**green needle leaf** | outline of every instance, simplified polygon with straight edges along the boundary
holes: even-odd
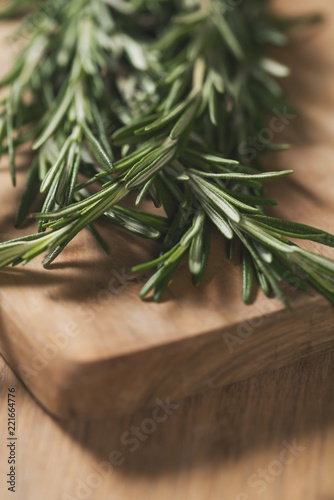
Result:
[[[253,294],[255,272],[251,256],[248,250],[244,246],[243,255],[243,300],[245,304],[249,304],[251,302]]]
[[[13,130],[13,119],[12,106],[9,98],[7,102],[6,114],[7,126],[8,153],[9,154],[10,164],[10,170],[12,181],[13,186],[16,186],[16,180],[15,157],[14,151]]]
[[[53,167],[50,169],[42,183],[41,186],[40,190],[42,193],[49,189],[50,186],[54,180],[58,172],[63,170],[65,166],[64,160],[67,153],[71,145],[72,139],[72,137],[69,137],[65,142],[60,152],[57,160]]]
[[[75,88],[69,88],[66,92],[62,100],[49,122],[42,134],[37,141],[33,144],[32,149],[35,150],[39,149],[52,135],[55,131],[65,114],[68,109],[73,98]]]
[[[39,189],[39,182],[38,171],[39,167],[37,159],[35,157],[29,170],[25,186],[19,206],[16,216],[15,221],[15,227],[19,227],[28,215],[32,204],[36,197],[38,193]]]
[[[81,126],[83,127],[84,133],[89,143],[92,152],[94,156],[99,163],[107,172],[112,173],[113,169],[112,162],[108,155],[105,151],[102,144],[95,138],[85,123]]]

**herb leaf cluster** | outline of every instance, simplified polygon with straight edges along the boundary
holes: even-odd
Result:
[[[0,125],[0,150],[9,154],[12,180],[15,186],[15,152],[20,145],[32,142],[33,157],[16,220],[17,227],[26,219],[39,190],[45,195],[40,212],[34,215],[39,220],[38,233],[0,244],[0,267],[25,263],[46,251],[45,266],[49,265],[81,230],[89,228],[107,253],[109,249],[92,224],[99,216],[137,235],[161,241],[161,253],[154,261],[136,266],[133,271],[155,268],[153,274],[141,291],[141,298],[153,291],[155,301],[161,298],[181,261],[187,257],[194,284],[200,284],[205,274],[209,258],[212,227],[216,227],[227,241],[230,258],[237,247],[241,248],[243,272],[243,300],[251,302],[256,279],[267,296],[276,295],[289,307],[280,283],[285,281],[306,290],[309,282],[334,303],[334,261],[293,244],[288,238],[298,238],[334,246],[334,236],[315,228],[267,216],[264,208],[277,204],[265,196],[264,184],[292,172],[265,172],[258,157],[250,165],[242,144],[265,127],[268,116],[275,109],[286,107],[285,96],[277,79],[290,73],[288,69],[265,55],[267,44],[283,46],[289,41],[285,30],[293,21],[274,18],[266,0],[251,0],[233,8],[228,0],[175,1],[171,0],[59,0],[52,14],[37,23],[38,15],[44,9],[33,0],[12,0],[11,5],[0,14],[4,18],[29,12],[21,28],[21,35],[29,25],[29,38],[1,86],[7,88],[7,97],[1,102]],[[144,198],[150,198],[155,206],[164,208],[165,216],[157,216],[139,209]],[[134,190],[137,199],[131,208],[123,207],[122,200]],[[263,144],[260,149],[285,149],[286,145]]]

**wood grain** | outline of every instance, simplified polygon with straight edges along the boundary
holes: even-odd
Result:
[[[165,421],[159,423],[151,434],[142,433],[144,440],[136,439],[138,446],[134,450],[134,443],[122,445],[122,435],[127,437],[138,428],[149,430],[147,419],[152,419],[153,410],[140,411],[128,417],[116,418],[98,422],[69,421],[61,423],[54,420],[43,411],[21,384],[7,365],[0,359],[0,496],[2,500],[107,500],[166,500],[172,498],[176,500],[334,500],[334,396],[333,391],[334,369],[334,353],[326,353],[270,373],[183,400]],[[5,481],[7,471],[6,428],[7,416],[6,403],[8,387],[14,387],[17,395],[17,492],[13,494],[7,491]],[[282,453],[287,447],[297,445],[296,455]],[[108,469],[111,461],[121,464]]]
[[[315,293],[288,292],[295,309],[294,315],[285,311],[279,301],[267,299],[259,292],[253,306],[247,307],[241,303],[240,268],[227,262],[221,237],[214,237],[212,257],[204,284],[196,289],[192,285],[185,261],[162,303],[140,302],[138,295],[144,277],[129,273],[132,266],[157,254],[158,245],[138,239],[116,229],[101,225],[101,230],[111,247],[111,257],[103,256],[89,233],[84,232],[76,238],[49,271],[43,271],[39,259],[24,268],[8,269],[0,273],[1,352],[32,393],[48,411],[62,418],[74,416],[99,418],[104,416],[128,413],[145,406],[154,406],[156,398],[167,395],[174,400],[247,378],[257,373],[273,370],[307,356],[332,349],[334,345],[333,325],[334,311],[326,300]],[[268,157],[268,168],[295,169],[293,178],[273,184],[270,193],[282,203],[275,213],[334,232],[333,218],[334,150],[333,143],[334,83],[334,6],[329,0],[309,1],[299,5],[283,1],[277,2],[284,11],[298,13],[314,10],[321,11],[327,19],[322,25],[297,32],[290,49],[279,54],[294,70],[287,85],[291,100],[301,108],[301,116],[289,120],[281,134],[274,137],[276,142],[288,137],[293,146],[291,151]],[[11,189],[6,160],[0,169],[0,229],[3,239],[19,234],[12,229],[14,213],[23,183],[27,157],[22,153],[22,169],[17,190]],[[334,251],[312,244],[308,247],[334,257]],[[4,50],[8,65],[14,54]],[[34,227],[28,226],[23,232],[31,232]]]

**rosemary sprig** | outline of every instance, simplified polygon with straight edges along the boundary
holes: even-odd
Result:
[[[248,137],[258,137],[257,150],[285,149],[286,145],[271,145],[257,134],[265,126],[268,113],[287,109],[283,92],[276,78],[288,75],[289,69],[263,55],[267,44],[283,45],[288,41],[283,20],[274,19],[265,0],[253,0],[232,8],[229,1],[220,0],[181,2],[170,0],[70,0],[59,4],[58,10],[34,31],[8,77],[1,84],[9,89],[0,117],[1,148],[9,153],[12,179],[15,184],[15,147],[33,139],[34,156],[17,218],[18,226],[27,215],[38,190],[46,194],[40,213],[34,215],[40,221],[37,235],[0,244],[0,266],[27,262],[47,249],[45,265],[49,265],[76,234],[86,227],[90,228],[106,251],[105,244],[91,224],[100,216],[140,236],[162,240],[161,255],[151,262],[138,265],[133,271],[157,268],[142,290],[141,298],[154,290],[154,300],[160,300],[180,262],[187,256],[195,284],[199,284],[204,277],[210,253],[210,235],[213,224],[230,243],[231,256],[237,240],[242,248],[244,302],[250,303],[256,277],[267,296],[275,294],[289,307],[279,283],[285,281],[304,290],[308,281],[334,303],[334,263],[329,259],[302,249],[289,241],[288,237],[312,240],[334,247],[334,236],[314,228],[269,217],[265,213],[265,207],[276,203],[265,196],[264,183],[292,172],[264,172],[258,155],[249,156]],[[30,22],[40,7],[32,0],[15,0],[2,16],[13,15],[30,9]],[[138,209],[144,197],[149,197],[157,207],[163,207],[166,217],[153,216]],[[138,192],[134,208],[125,208],[119,203],[132,191]],[[92,185],[97,188],[92,192],[87,189]]]

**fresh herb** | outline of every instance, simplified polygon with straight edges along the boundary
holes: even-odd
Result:
[[[42,6],[31,0],[12,0],[10,7],[1,14],[3,18],[30,11],[17,36],[18,40],[28,30],[29,38],[2,86],[8,89],[7,97],[3,100],[0,124],[2,150],[9,153],[11,176],[15,185],[15,150],[19,145],[32,141],[34,154],[16,221],[18,226],[28,215],[38,190],[45,194],[44,205],[35,216],[39,221],[39,232],[35,235],[21,238],[0,244],[0,266],[24,263],[47,250],[45,265],[49,265],[81,229],[88,227],[107,252],[106,245],[92,225],[100,216],[142,237],[161,240],[161,253],[154,261],[136,266],[134,272],[155,267],[155,272],[142,289],[141,298],[153,291],[155,301],[161,298],[182,259],[187,257],[194,282],[197,286],[204,277],[210,253],[210,234],[214,225],[230,243],[231,257],[238,241],[242,250],[243,272],[243,299],[247,303],[251,302],[256,277],[267,296],[276,295],[289,307],[279,283],[285,281],[306,290],[308,281],[334,303],[334,261],[291,244],[288,238],[302,238],[334,247],[334,236],[317,229],[267,216],[264,207],[276,204],[265,196],[264,183],[292,172],[264,172],[259,157],[249,158],[248,137],[258,137],[273,109],[286,110],[285,96],[276,78],[287,76],[288,69],[265,55],[267,44],[283,46],[289,41],[285,29],[293,22],[273,17],[266,0],[252,0],[233,7],[229,0],[131,0],[72,0],[55,2],[51,15],[46,16]],[[156,216],[138,209],[146,196],[165,211],[166,217]],[[120,203],[132,190],[138,194],[133,208],[124,208]],[[285,149],[286,145],[270,145],[258,138],[258,150]],[[36,22],[44,14],[43,22]]]

